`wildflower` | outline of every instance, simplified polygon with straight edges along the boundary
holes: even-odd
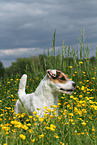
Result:
[[[51,109],[47,108],[47,111],[50,112],[51,112]]]
[[[29,133],[32,133],[33,130],[31,129],[29,129]]]
[[[83,64],[82,60],[81,62],[80,60],[79,64]]]
[[[31,123],[29,123],[26,125],[30,127],[31,125]]]
[[[80,134],[84,135],[86,133],[83,132]]]
[[[47,130],[51,129],[49,128],[51,127],[46,127]]]
[[[40,122],[43,122],[44,118],[39,118]]]
[[[33,142],[35,142],[35,139],[30,140]]]
[[[0,118],[0,121],[2,121],[2,118]]]
[[[67,66],[70,68],[72,68],[72,66]]]
[[[59,138],[59,137],[56,132],[54,136],[55,138]]]
[[[38,136],[40,137],[38,138],[43,138],[45,136],[42,134]]]
[[[34,123],[34,125],[37,125],[37,123]]]
[[[71,98],[73,98],[72,94],[70,97]]]
[[[51,131],[55,131],[56,126],[52,124],[50,124],[50,129]]]
[[[81,90],[83,90],[84,92],[85,87],[83,86],[82,85]]]
[[[67,104],[68,109],[70,106],[70,104]]]
[[[53,118],[53,115],[49,115],[50,118]]]
[[[33,116],[29,116],[29,117],[31,120]],[[34,113],[38,113],[36,112],[34,111]]]
[[[53,105],[54,108],[57,108],[57,105]]]
[[[80,95],[79,94],[79,98],[82,98],[84,96]]]
[[[10,82],[6,82],[9,84],[10,84]]]
[[[69,119],[70,122],[72,123],[74,120],[73,119]]]
[[[7,143],[2,144],[5,145],[7,145]]]
[[[21,139],[25,140],[26,138],[26,136],[22,134],[19,135]]]
[[[37,108],[38,111],[42,109],[41,108]]]
[[[70,124],[68,123],[68,122],[64,124],[66,125]]]
[[[95,80],[95,77],[92,77],[93,80]]]
[[[47,109],[47,106],[44,106],[46,107],[42,107],[45,109]]]
[[[33,118],[33,121],[37,121],[37,119]]]
[[[44,114],[45,118],[47,118],[48,114]]]
[[[94,127],[93,129],[92,127],[92,131],[95,131]]]
[[[74,116],[73,113],[69,113],[69,116]]]
[[[62,103],[58,103],[59,107],[61,104]]]
[[[33,113],[34,115],[38,113],[36,112],[35,110]]]
[[[84,126],[87,124],[84,122],[80,123]]]

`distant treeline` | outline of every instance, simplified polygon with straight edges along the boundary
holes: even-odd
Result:
[[[50,56],[50,55],[48,56],[44,54],[45,55],[41,55],[27,58],[23,57],[25,58],[18,58],[17,57],[16,62],[12,62],[12,65],[9,67],[5,68],[4,69],[3,64],[4,63],[0,62],[0,78],[4,78],[11,77],[9,78],[16,76],[20,76],[25,73],[28,73],[32,75],[32,76],[36,76],[34,75],[37,74],[36,77],[39,73],[39,75],[43,75],[47,69],[51,69],[54,68],[64,70],[64,66],[65,64],[65,69],[67,68],[68,70],[68,66],[72,66],[74,62],[74,58],[72,57],[63,57],[63,58],[58,55],[56,56]],[[96,61],[96,58],[94,56],[89,59],[90,65],[95,65]],[[80,61],[80,60],[76,58],[76,61]]]

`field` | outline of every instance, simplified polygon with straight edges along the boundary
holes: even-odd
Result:
[[[62,52],[61,50],[56,57],[55,52],[56,54],[55,45],[55,40],[53,39],[52,48],[52,52],[51,56],[48,48],[48,52],[47,57],[45,57],[45,52],[42,62],[44,63],[38,66],[32,63],[32,70],[34,71],[33,76],[26,68],[25,72],[28,76],[26,91],[30,93],[33,92],[46,73],[46,69],[51,68],[56,68],[62,70],[66,75],[67,73],[69,78],[76,82],[77,86],[73,94],[69,95],[64,94],[60,94],[59,97],[58,106],[54,105],[52,113],[45,105],[45,117],[41,118],[33,111],[33,116],[29,116],[25,119],[26,113],[15,115],[14,111],[14,107],[15,103],[18,98],[17,94],[20,77],[18,73],[14,76],[0,80],[0,145],[58,145],[97,145],[97,51],[96,53],[96,57],[94,62],[92,63],[89,58],[89,49],[88,44],[85,48],[83,37],[82,38],[82,43],[79,39],[80,44],[80,48],[76,51],[71,47],[67,47],[63,44]],[[57,117],[54,111],[59,107],[59,114]],[[15,117],[22,118],[22,121],[16,119]],[[39,110],[40,108],[36,108]]]

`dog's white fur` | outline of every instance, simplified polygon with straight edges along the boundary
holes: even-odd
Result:
[[[69,80],[65,74],[58,70],[47,70],[47,73],[43,79],[40,83],[38,87],[37,87],[35,92],[30,94],[26,94],[25,92],[25,88],[27,79],[27,75],[25,73],[22,77],[19,84],[19,89],[18,93],[19,97],[30,115],[33,115],[33,111],[37,111],[37,114],[42,117],[43,115],[44,117],[44,109],[43,107],[47,106],[47,108],[50,108],[51,105],[58,105],[58,96],[59,92],[70,94],[74,91],[75,87],[75,82]],[[15,113],[23,113],[24,111],[24,110],[21,103],[20,103],[19,99],[18,99],[15,106]],[[40,110],[37,110],[37,108],[40,108]]]

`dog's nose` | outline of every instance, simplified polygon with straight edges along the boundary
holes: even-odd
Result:
[[[75,89],[76,84],[77,83],[72,83],[72,85]]]

